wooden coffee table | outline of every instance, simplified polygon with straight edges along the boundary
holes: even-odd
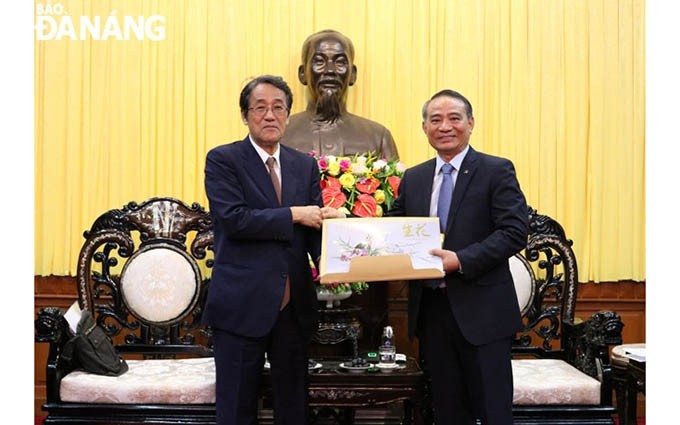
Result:
[[[402,424],[423,424],[422,410],[426,397],[426,379],[415,358],[408,358],[403,368],[386,373],[374,368],[359,372],[351,372],[341,367],[342,363],[351,362],[347,359],[335,358],[315,359],[322,364],[321,368],[310,371],[309,402],[312,409],[312,415],[334,415],[337,424],[351,424],[354,420],[354,412],[356,408],[386,407],[395,404],[401,404]],[[271,404],[271,384],[269,374],[266,370],[263,376],[262,394],[263,404]],[[260,419],[264,423],[268,423],[269,414],[264,413]]]

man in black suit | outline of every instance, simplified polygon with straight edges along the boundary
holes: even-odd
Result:
[[[205,186],[214,227],[214,267],[202,321],[213,329],[215,351],[217,423],[221,425],[253,425],[257,423],[257,395],[266,352],[270,361],[275,424],[307,424],[308,340],[317,329],[317,298],[307,254],[317,261],[320,254],[320,229],[324,214],[335,214],[335,210],[322,208],[318,165],[314,158],[278,144],[286,128],[293,97],[290,88],[281,78],[265,75],[252,80],[242,90],[239,102],[243,122],[248,126],[249,134],[244,140],[216,147],[207,154],[205,170]]]
[[[512,425],[512,407],[513,387],[511,363],[511,345],[514,335],[521,325],[521,318],[517,299],[508,265],[508,258],[526,246],[528,229],[526,201],[518,182],[513,165],[509,160],[477,152],[468,143],[475,124],[470,102],[461,93],[443,89],[426,102],[422,110],[423,121],[422,126],[431,146],[437,151],[437,157],[407,170],[400,185],[398,197],[388,216],[439,216],[444,236],[442,249],[433,250],[432,254],[442,257],[446,276],[438,281],[410,281],[408,302],[409,338],[418,337],[426,368],[430,376],[435,423],[439,425],[469,425],[480,419],[483,425]],[[438,207],[440,197],[447,200]],[[443,173],[449,169],[450,177]]]

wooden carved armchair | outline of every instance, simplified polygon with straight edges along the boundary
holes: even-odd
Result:
[[[80,307],[91,311],[96,321],[113,339],[117,349],[127,359],[129,371],[118,377],[92,375],[79,370],[71,371],[61,360],[60,355],[68,326],[59,309],[50,307],[41,310],[36,321],[36,341],[50,342],[47,370],[47,401],[42,408],[49,413],[44,423],[190,423],[195,424],[214,423],[214,365],[210,331],[199,324],[203,302],[206,295],[212,263],[211,248],[213,237],[210,215],[197,203],[189,206],[173,198],[152,198],[140,204],[132,202],[120,209],[111,210],[101,215],[84,234],[85,240],[78,258],[77,271],[77,294]]]
[[[568,239],[562,226],[554,219],[529,208],[529,236],[526,249],[511,259],[510,266],[523,315],[524,329],[517,334],[513,349],[513,373],[515,378],[514,407],[515,424],[551,423],[568,424],[614,424],[613,420],[611,348],[621,342],[623,324],[618,313],[611,311],[601,311],[584,318],[577,318],[578,269],[575,255],[572,249],[572,240]]]

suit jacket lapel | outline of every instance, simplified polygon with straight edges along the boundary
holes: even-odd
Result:
[[[447,222],[447,229],[450,228],[452,221],[455,219],[457,211],[460,206],[468,187],[477,168],[478,164],[478,153],[470,147],[470,148],[461,165],[461,169],[457,171],[457,176],[452,199],[452,203]]]
[[[295,192],[298,187],[297,178],[294,172],[296,168],[296,162],[293,156],[280,145],[280,164],[282,191],[282,205],[290,205],[291,200],[295,198]]]
[[[278,206],[278,200],[269,175],[267,167],[251,144],[251,143],[247,136],[243,141],[244,145],[243,154],[245,172],[250,175],[254,183],[271,203],[273,207]]]
[[[417,184],[416,188],[412,188],[412,192],[415,196],[416,200],[412,204],[417,206],[420,210],[416,211],[414,215],[426,217],[430,216],[430,207],[434,173],[435,171],[436,161],[433,157],[427,164],[426,167],[423,167],[422,172],[417,176],[416,183]]]

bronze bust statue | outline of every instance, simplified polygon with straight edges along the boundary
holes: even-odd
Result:
[[[353,62],[354,58],[354,46],[349,38],[335,30],[323,30],[309,36],[302,45],[302,63],[298,69],[298,76],[301,83],[308,87],[310,98],[306,110],[291,116],[289,124],[281,142],[302,152],[314,151],[320,155],[350,156],[359,153],[375,152],[378,156],[387,159],[398,159],[398,151],[390,131],[381,124],[348,112],[346,108],[347,88],[355,83],[357,76],[357,69]]]

